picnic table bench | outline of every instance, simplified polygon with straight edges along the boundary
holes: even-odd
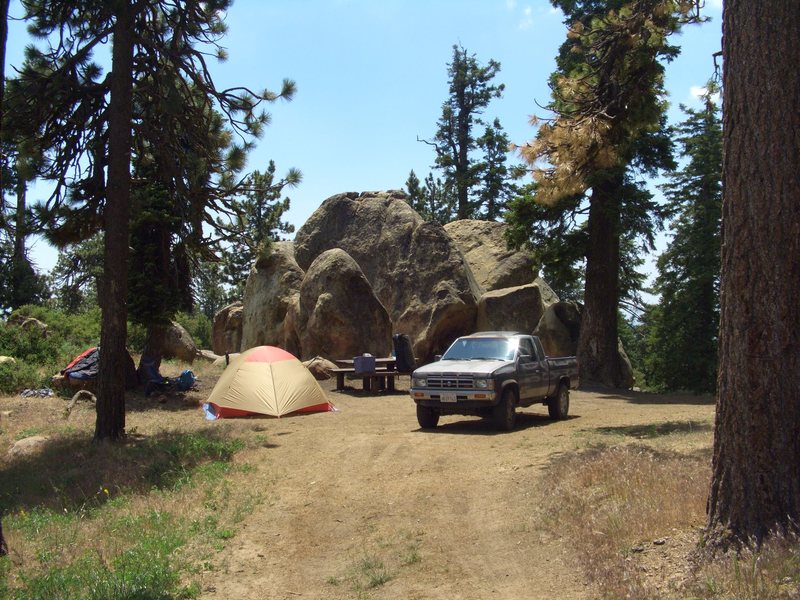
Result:
[[[375,358],[375,370],[367,372],[356,372],[353,359],[344,359],[334,360],[338,367],[330,371],[337,376],[336,391],[344,389],[345,378],[362,379],[362,388],[366,391],[375,391],[380,390],[395,391],[395,377],[401,375],[395,368],[395,357],[387,357],[385,358]]]

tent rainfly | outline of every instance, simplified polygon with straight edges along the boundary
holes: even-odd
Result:
[[[293,355],[280,348],[269,346],[258,346],[245,351],[231,361],[223,373],[209,396],[206,411],[211,417],[218,418],[238,417],[259,414],[278,417],[294,413],[324,412],[334,410],[320,386],[308,369]]]

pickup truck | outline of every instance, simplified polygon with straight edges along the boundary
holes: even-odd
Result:
[[[421,429],[435,428],[441,415],[473,415],[492,418],[498,429],[509,431],[515,427],[516,407],[526,407],[539,403],[547,405],[551,419],[565,419],[569,409],[569,390],[578,386],[578,365],[575,357],[550,358],[545,356],[540,340],[534,336],[508,332],[481,332],[456,339],[439,360],[419,368],[412,373],[410,395],[416,404],[417,419]]]

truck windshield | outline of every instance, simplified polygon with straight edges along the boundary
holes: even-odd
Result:
[[[498,360],[513,360],[517,345],[515,341],[501,338],[463,338],[455,341],[442,356],[442,360],[466,360],[475,359]]]

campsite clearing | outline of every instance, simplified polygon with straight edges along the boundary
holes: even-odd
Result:
[[[597,596],[578,563],[571,539],[542,526],[546,518],[541,509],[558,457],[599,445],[646,444],[661,450],[687,453],[709,450],[714,409],[709,397],[573,391],[570,419],[551,422],[544,406],[520,410],[515,431],[498,434],[490,422],[472,417],[444,416],[436,430],[422,431],[417,425],[414,403],[407,395],[408,378],[398,380],[398,392],[373,395],[355,389],[335,392],[335,379],[321,383],[338,411],[274,419],[233,419],[207,423],[196,403],[207,397],[215,381],[201,374],[201,387],[182,401],[175,399],[130,408],[126,427],[139,439],[166,430],[200,431],[219,430],[250,442],[234,459],[248,470],[233,475],[231,493],[249,493],[254,499],[223,544],[193,577],[199,579],[202,599],[384,598],[435,599],[589,599]],[[24,399],[0,397],[0,409],[12,411],[11,421],[3,421],[2,454],[24,428],[48,431],[52,426],[41,421],[40,410],[50,406],[55,424],[64,423],[57,408],[62,399]],[[91,432],[94,415],[88,408],[70,416],[69,428]],[[667,542],[654,550],[664,554],[663,567],[685,548]]]

